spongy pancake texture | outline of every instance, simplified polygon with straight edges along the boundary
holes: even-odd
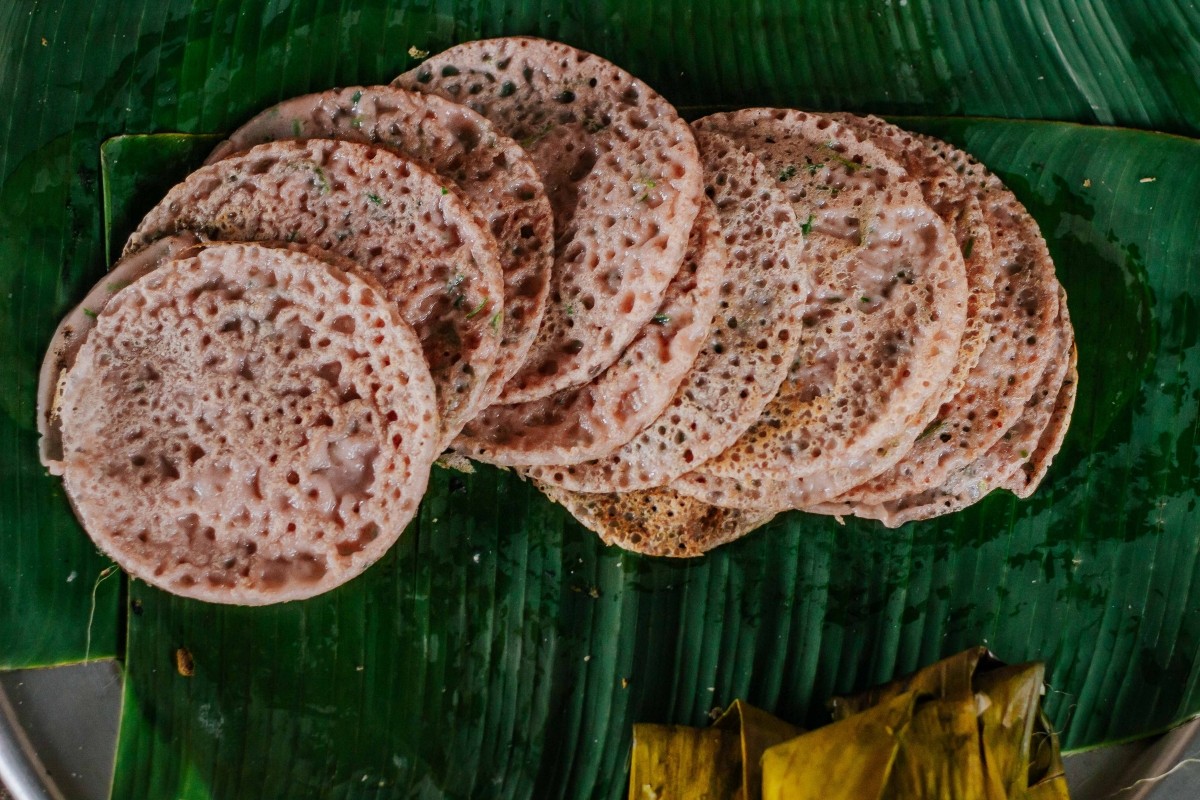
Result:
[[[775,515],[771,512],[752,512],[713,506],[678,493],[667,487],[623,493],[577,493],[539,483],[539,488],[553,500],[561,504],[586,527],[599,535],[604,542],[647,555],[681,557],[697,556],[743,536],[766,523]]]
[[[754,422],[781,384],[803,338],[801,314],[811,287],[808,266],[804,260],[803,237],[790,204],[758,158],[718,133],[697,131],[708,195],[713,199],[728,256],[721,283],[719,305],[698,358],[663,414],[624,446],[604,458],[581,464],[531,469],[530,474],[541,481],[570,490],[590,492],[628,491],[661,486],[723,451]]]
[[[968,293],[966,325],[955,364],[943,390],[933,396],[936,402],[948,401],[958,393],[986,344],[990,329],[987,313],[994,301],[994,275],[991,236],[980,201],[970,185],[950,164],[928,138],[911,133],[874,116],[862,117],[838,112],[829,116],[846,125],[881,149],[903,166],[920,188],[924,199],[951,232],[964,258]]]
[[[1060,446],[1073,407],[1076,359],[1071,333],[1068,328],[1059,334],[1052,349],[1053,356],[1034,391],[1027,401],[1025,413],[992,447],[969,463],[954,470],[936,487],[874,506],[855,505],[852,512],[858,516],[878,519],[889,527],[897,527],[909,521],[926,519],[954,512],[977,502],[995,488],[1007,488],[1020,497],[1028,497],[1041,479]]]
[[[486,226],[442,180],[412,162],[386,150],[362,144],[317,139],[268,143],[193,172],[146,215],[126,247],[127,254],[158,238],[182,230],[195,230],[213,239],[232,241],[279,241],[315,245],[353,260],[365,274],[378,281],[420,338],[436,385],[446,444],[487,400],[486,387],[497,356],[504,286],[495,241]]]
[[[456,451],[476,459],[504,465],[567,464],[607,455],[623,445],[663,411],[696,360],[716,310],[727,254],[710,201],[705,200],[692,232],[684,264],[672,280],[658,313],[646,324],[618,359],[588,384],[527,403],[491,406],[469,423],[455,443]]]
[[[469,42],[439,53],[395,81],[405,88],[437,94],[475,109],[524,146],[539,170],[554,213],[556,248],[549,304],[527,364],[507,386],[502,403],[528,402],[587,382],[613,361],[659,308],[670,280],[680,267],[702,193],[697,149],[690,129],[667,101],[643,83],[602,58],[556,42],[516,37]]]
[[[980,201],[991,235],[992,255],[988,269],[994,277],[994,299],[986,314],[989,327],[987,342],[957,395],[942,406],[937,416],[926,425],[903,461],[838,498],[839,511],[832,506],[819,509],[831,513],[852,513],[851,507],[877,506],[934,489],[991,449],[1021,418],[1050,361],[1056,356],[1055,342],[1061,328],[1070,329],[1069,319],[1059,314],[1061,292],[1051,258],[1035,220],[997,178],[963,152],[935,139],[923,140],[959,174]]]
[[[374,144],[408,157],[452,185],[483,215],[496,239],[504,275],[504,308],[501,326],[501,345],[489,395],[495,396],[524,361],[540,325],[546,302],[553,251],[553,217],[537,171],[524,150],[485,118],[466,107],[434,95],[412,92],[389,86],[347,87],[290,99],[256,115],[214,150],[210,163],[266,142],[286,139],[325,138]]]
[[[85,297],[58,325],[45,354],[39,376],[37,420],[41,461],[53,475],[62,475],[61,416],[61,393],[66,376],[75,361],[78,352],[94,327],[99,314],[115,294],[160,265],[199,243],[195,235],[185,234],[160,240],[144,250],[120,260],[89,292]]]
[[[380,558],[412,518],[425,489],[439,434],[434,391],[417,339],[390,303],[370,284],[302,253],[247,244],[225,244],[167,263],[118,293],[103,311],[68,376],[63,396],[64,477],[67,491],[89,535],[131,575],[178,594],[214,602],[260,604],[307,597],[340,585]]]
[[[808,233],[806,256],[813,271],[814,290],[804,314],[804,345],[778,393],[755,424],[725,452],[679,480],[676,487],[708,502],[742,508],[779,510],[834,496],[896,461],[911,443],[911,429],[920,429],[935,411],[927,401],[943,387],[954,365],[965,326],[967,293],[964,263],[956,242],[901,165],[842,125],[819,115],[775,109],[753,109],[705,117],[696,127],[721,131],[759,156],[781,183]]]

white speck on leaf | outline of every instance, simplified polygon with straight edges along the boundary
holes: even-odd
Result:
[[[204,704],[199,707],[197,721],[202,728],[213,737],[220,737],[224,722],[223,715],[209,704]]]

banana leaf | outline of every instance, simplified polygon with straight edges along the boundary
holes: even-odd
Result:
[[[629,791],[629,800],[729,800],[740,796],[743,789],[741,742],[738,732],[713,728],[642,724],[634,726]]]
[[[980,667],[993,667],[998,664],[985,647],[975,647],[925,667],[912,674],[869,689],[856,695],[833,698],[829,703],[833,720],[842,720],[907,693],[933,696],[957,702],[973,698],[976,690],[976,674]]]
[[[684,798],[712,798],[716,800],[762,800],[762,758],[767,749],[798,736],[800,729],[739,700],[735,701],[708,729],[674,725],[634,724],[631,758],[629,800]]]
[[[771,748],[763,755],[763,795],[766,800],[929,800],[941,798],[960,800],[1024,800],[1028,798],[1067,798],[1067,791],[1054,734],[1045,729],[1041,709],[1043,669],[1040,663],[1006,667],[981,648],[973,648],[924,668],[912,676],[832,702],[834,723]]]
[[[635,724],[629,798],[730,798],[736,800],[1013,800],[1068,797],[1056,740],[1042,716],[1043,664],[1004,666],[982,648],[973,648],[922,669],[915,674],[855,695],[832,700],[834,723],[805,733],[739,699],[709,728]]]
[[[884,798],[901,752],[901,744],[913,723],[918,693],[906,691],[858,713],[769,749],[763,756],[763,800],[878,800]],[[934,767],[952,765],[929,762]],[[942,731],[926,733],[940,737]]]
[[[1008,795],[1000,792],[993,777],[985,768],[979,741],[980,732],[974,703],[936,699],[921,704],[906,727],[899,732],[895,759],[886,788],[879,796],[881,800],[907,800],[921,798],[976,800],[1006,800]]]
[[[766,750],[800,734],[801,729],[736,699],[727,711],[713,723],[713,728],[734,731],[739,734],[741,746],[740,755],[741,793],[738,800],[758,800],[761,796],[762,773],[761,760]]]
[[[824,700],[887,680],[982,640],[1012,659],[1047,661],[1047,711],[1070,750],[1154,732],[1200,711],[1195,494],[1197,335],[1197,144],[1187,139],[1115,129],[989,119],[905,120],[964,146],[999,172],[1037,216],[1059,264],[1080,336],[1081,394],[1071,435],[1040,493],[1027,503],[999,495],[952,519],[890,531],[793,515],[697,564],[669,564],[607,551],[511,476],[486,471],[457,483],[440,473],[428,506],[468,505],[480,516],[447,535],[445,516],[425,515],[389,560],[330,598],[256,613],[195,606],[122,581],[79,530],[57,485],[37,464],[33,380],[56,320],[99,278],[159,180],[205,150],[147,146],[144,165],[127,155],[113,164],[109,207],[103,206],[101,142],[125,133],[220,134],[277,99],[338,84],[385,81],[418,62],[417,52],[482,35],[525,33],[553,36],[613,58],[683,106],[779,104],[898,113],[1054,119],[1200,134],[1200,9],[1183,1],[839,2],[569,3],[280,0],[255,6],[223,0],[49,1],[0,7],[0,95],[8,111],[0,136],[0,668],[125,655],[129,679],[115,789],[119,797],[298,797],[329,790],[326,796],[619,796],[624,790],[631,720],[697,724],[738,696],[809,726],[824,722]],[[174,654],[182,647],[194,656],[194,675],[179,675]]]
[[[1053,733],[1045,729],[1040,707],[1043,688],[1044,666],[1039,663],[997,668],[976,676],[975,688],[987,703],[979,712],[981,748],[997,796],[1006,797],[1062,775],[1061,765],[1057,763],[1057,745]]]
[[[215,135],[158,134],[146,136],[119,136],[106,141],[100,146],[105,250],[110,265],[118,260],[124,245],[124,238],[114,239],[114,233],[121,234],[133,230],[141,219],[180,178],[201,164],[221,138]]]
[[[1198,143],[1176,137],[1053,123],[905,118],[903,124],[942,135],[976,152],[1012,185],[1046,230],[1072,303],[1081,342],[1121,341],[1122,347],[1084,347],[1080,365],[1085,386],[1071,434],[1047,485],[1029,502],[999,495],[960,515],[895,531],[795,514],[696,563],[642,558],[606,548],[511,475],[486,469],[469,478],[439,472],[416,529],[402,537],[395,566],[381,565],[328,598],[274,609],[226,610],[169,598],[138,584],[131,585],[127,692],[116,778],[116,797],[164,789],[197,797],[300,797],[333,782],[334,796],[357,797],[364,779],[386,794],[525,797],[618,796],[625,788],[631,723],[643,719],[694,725],[738,697],[815,727],[827,697],[879,682],[980,640],[1018,658],[1049,661],[1047,712],[1074,748],[1153,731],[1196,712],[1195,652],[1174,645],[1194,641],[1200,622],[1186,600],[1171,597],[1168,587],[1187,587],[1198,565],[1195,536],[1183,507],[1146,532],[1141,511],[1191,496],[1194,461],[1161,462],[1161,408],[1187,389],[1179,358],[1193,349],[1188,271],[1196,252],[1194,227],[1157,229],[1153,219],[1184,219],[1200,198]],[[105,145],[116,168],[160,175],[159,163],[184,165],[191,147],[184,137],[132,137]],[[974,663],[929,674],[931,685],[968,692]],[[196,661],[196,676],[178,676],[172,656],[184,646]],[[929,711],[912,724],[953,728],[963,720]],[[348,642],[362,642],[360,664],[335,667]],[[204,662],[222,664],[220,678],[204,681]],[[127,174],[104,184],[137,186],[143,179]],[[378,630],[365,607],[395,623]],[[227,675],[262,676],[233,688]],[[1194,437],[1193,416],[1181,428]]]

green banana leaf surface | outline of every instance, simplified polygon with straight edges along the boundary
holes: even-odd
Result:
[[[1200,601],[1192,594],[1200,562],[1200,513],[1195,509],[1200,322],[1193,277],[1200,268],[1200,145],[1188,138],[1105,126],[1116,125],[1196,136],[1200,131],[1200,10],[1186,2],[718,2],[379,2],[59,2],[0,8],[0,94],[10,109],[0,131],[0,669],[122,656],[127,679],[114,797],[620,797],[625,789],[632,722],[700,724],[737,696],[809,728],[829,719],[823,703],[982,642],[1008,661],[1047,661],[1047,711],[1069,750],[1146,734],[1200,713]],[[419,519],[386,558],[354,582],[320,599],[263,609],[216,608],[172,598],[114,573],[76,524],[58,483],[38,464],[34,401],[38,363],[58,319],[103,273],[139,216],[205,155],[218,135],[280,98],[337,85],[386,82],[430,52],[461,40],[510,32],[552,36],[613,58],[695,115],[699,106],[790,105],[914,115],[895,119],[963,146],[1000,174],[1040,222],[1067,290],[1080,348],[1080,391],[1071,432],[1044,485],[1029,502],[1000,493],[962,514],[897,530],[794,514],[699,561],[672,562],[629,555],[603,545],[514,476],[486,468],[469,477],[437,470]]]

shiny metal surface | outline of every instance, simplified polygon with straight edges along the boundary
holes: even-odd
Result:
[[[1068,757],[1065,762],[1071,795],[1076,800],[1194,800],[1200,796],[1200,720],[1195,720],[1161,736],[1146,740],[1102,748]]]
[[[14,800],[104,800],[108,797],[122,695],[120,667],[113,661],[54,668],[0,673],[0,782],[7,785]],[[1193,800],[1200,796],[1200,719],[1159,737],[1095,750],[1067,757],[1066,767],[1073,800]],[[9,798],[0,786],[0,800]]]
[[[119,666],[114,661],[98,661],[80,665],[0,673],[0,782],[7,785],[15,800],[105,800],[109,794],[122,695],[122,680]]]

